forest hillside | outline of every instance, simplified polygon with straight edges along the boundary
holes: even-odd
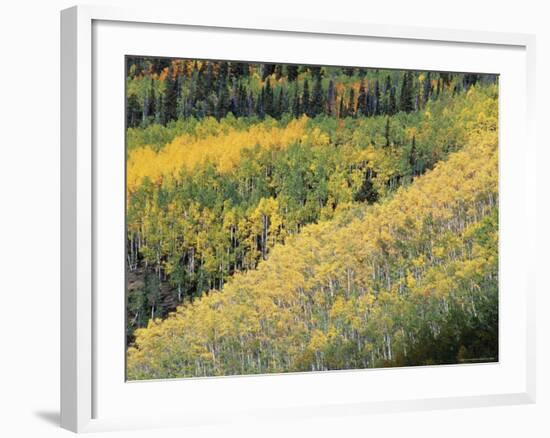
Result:
[[[469,91],[457,94],[446,88],[436,98],[427,102],[423,110],[386,116],[333,118],[322,115],[311,118],[304,114],[297,118],[277,119],[236,118],[231,114],[219,120],[209,116],[199,120],[178,121],[165,126],[155,124],[130,129],[127,165],[127,215],[128,237],[127,262],[129,270],[128,338],[131,343],[135,329],[146,326],[149,319],[166,316],[180,304],[191,301],[209,291],[221,288],[234,273],[255,269],[259,261],[267,259],[273,246],[281,243],[309,224],[330,219],[341,212],[360,204],[374,204],[392,196],[397,188],[406,185],[465,144],[473,128],[486,129],[497,124],[497,86],[470,86]]]
[[[497,360],[498,244],[498,168],[496,119],[483,115],[471,123],[462,148],[408,185],[397,189],[394,195],[374,205],[357,205],[328,220],[305,226],[300,233],[287,238],[284,245],[274,245],[267,260],[260,261],[256,270],[235,274],[221,290],[182,306],[165,320],[151,320],[146,328],[136,330],[136,340],[128,355],[128,378],[138,379],[336,369],[415,364],[454,363],[471,359]]]
[[[498,76],[485,74],[141,57],[127,57],[126,108],[126,233],[127,295],[126,308],[127,369],[128,379],[148,379],[497,361],[498,353]]]

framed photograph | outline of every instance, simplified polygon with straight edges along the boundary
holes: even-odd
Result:
[[[535,146],[532,129],[534,102],[534,36],[347,23],[247,18],[237,22],[173,12],[142,11],[80,6],[61,11],[62,123],[61,424],[72,431],[210,424],[249,419],[288,418],[535,402],[533,247],[535,240]]]

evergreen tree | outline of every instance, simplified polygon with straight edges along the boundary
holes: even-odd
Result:
[[[321,77],[321,67],[319,66],[310,66],[309,69],[313,78],[318,79],[322,78]]]
[[[354,75],[355,69],[354,67],[344,67],[343,71],[345,72],[343,73],[349,77],[352,77]]]
[[[334,115],[336,111],[335,105],[336,101],[336,95],[335,91],[334,82],[332,78],[329,83],[328,89],[327,92],[327,114],[330,115]]]
[[[247,116],[249,115],[247,98],[248,98],[246,91],[243,85],[241,83],[238,88],[239,104],[239,111],[238,109],[239,116]]]
[[[373,113],[373,98],[371,93],[369,92],[371,91],[367,91],[366,95],[365,108],[366,108],[365,113],[366,116],[371,116]]]
[[[453,88],[453,97],[460,93],[462,91],[461,84],[462,83],[456,83]]]
[[[195,98],[195,102],[199,102],[205,100],[208,92],[211,88],[212,82],[212,68],[211,63],[207,62],[203,62],[198,70],[197,74],[196,83]]]
[[[275,93],[274,95],[273,106],[273,112],[272,116],[277,119],[279,119],[283,113],[283,98],[284,100],[283,92],[283,88],[279,87]]]
[[[177,119],[177,106],[179,94],[178,85],[178,81],[176,77],[174,77],[172,68],[170,69],[166,77],[165,82],[165,87],[164,114],[166,123],[172,120]]]
[[[375,101],[374,94],[371,88],[367,92],[366,106],[367,110],[367,116],[371,116],[375,114]]]
[[[391,79],[389,75],[387,75],[385,79],[384,92],[384,102],[382,111],[385,115],[390,113],[390,95],[392,87]]]
[[[264,102],[265,92],[265,88],[262,88],[262,89],[256,101],[255,112],[262,120],[265,116],[265,109]]]
[[[286,66],[287,72],[287,76],[289,81],[292,82],[296,80],[298,76],[298,67],[299,66],[290,64]]]
[[[441,84],[447,86],[449,86],[450,85],[452,81],[453,75],[452,73],[445,72],[441,72],[443,73],[440,73],[440,77],[443,83]]]
[[[261,70],[261,76],[263,82],[268,76],[269,76],[274,73],[275,68],[276,64],[269,63],[265,63],[260,65],[262,66]]]
[[[294,89],[294,90],[292,111],[295,117],[297,118],[302,114],[300,102],[300,98],[298,92],[298,87],[297,83]]]
[[[155,89],[153,83],[153,81],[151,81],[151,85],[149,90],[149,94],[148,105],[149,105],[148,112],[148,116],[155,118],[156,113],[157,109],[156,96]]]
[[[276,64],[274,69],[275,79],[278,80],[283,76],[283,65],[281,64]]]
[[[232,62],[231,64],[230,62],[229,74],[231,78],[237,78],[248,76],[248,65],[247,63],[237,62]]]
[[[229,88],[227,84],[227,67],[223,71],[222,69],[223,74],[220,74],[218,85],[218,91],[216,103],[216,117],[218,120],[224,117],[230,111],[231,107],[231,101],[230,97]],[[227,63],[223,64],[227,66]]]
[[[397,112],[396,90],[395,86],[391,86],[390,90],[388,107],[387,114],[390,115],[395,115]]]
[[[255,100],[252,91],[250,91],[247,97],[247,104],[246,115],[250,116],[254,114],[255,102]]]
[[[226,82],[227,79],[229,74],[229,63],[223,61],[219,63],[219,70],[218,81],[221,82]]]
[[[409,164],[411,168],[411,170],[412,176],[416,176],[417,172],[417,155],[416,144],[415,135],[413,135],[410,153],[409,156]]]
[[[389,147],[391,143],[390,140],[390,117],[387,117],[385,127],[384,134],[386,141],[385,147]]]
[[[365,83],[363,79],[362,79],[360,83],[360,84],[357,103],[357,114],[360,115],[367,116],[368,114],[367,95],[365,88]]]
[[[378,115],[381,114],[381,96],[378,78],[377,78],[375,82],[374,93],[374,112],[373,110],[374,115]]]
[[[310,101],[309,86],[307,78],[304,81],[302,97],[301,102],[301,111],[306,114],[311,115],[310,108]]]
[[[289,95],[287,89],[282,87],[280,88],[279,99],[279,112],[280,116],[285,115],[283,114],[289,113],[290,109]]]
[[[480,76],[479,74],[471,73],[465,73],[463,77],[463,86],[466,90],[467,89],[476,84],[480,80]]]
[[[356,113],[355,108],[355,93],[353,88],[351,88],[350,91],[347,110],[345,114],[354,118]]]
[[[413,76],[412,72],[408,71],[404,75],[402,82],[401,92],[400,97],[400,110],[404,112],[410,112],[414,110],[413,82]]]
[[[274,115],[274,104],[273,91],[271,87],[270,80],[268,77],[264,85],[263,93],[263,103],[265,114],[272,116]]]
[[[140,114],[141,110],[138,98],[135,94],[131,94],[127,99],[126,118],[126,123],[128,127],[133,127],[137,126],[140,119]]]
[[[169,67],[171,61],[167,58],[154,58],[152,62],[152,69],[154,73],[159,74],[165,69]]]
[[[164,110],[164,94],[163,95],[162,93],[157,101],[158,105],[157,106],[157,110],[155,114],[155,123],[159,124],[166,123],[165,119]]]
[[[230,106],[230,110],[237,118],[240,114],[240,96],[239,91],[241,90],[237,87],[237,83],[235,79],[234,78],[231,94],[230,102],[231,102]]]
[[[321,79],[320,74],[316,79],[313,90],[313,95],[311,109],[311,115],[314,116],[324,113],[324,98]]]
[[[432,92],[431,73],[432,72],[428,72],[425,79],[424,83],[423,92],[423,100],[424,104],[426,104],[430,98]]]
[[[147,120],[148,116],[149,106],[149,99],[150,93],[149,95],[149,90],[147,90],[144,97],[144,101],[142,111],[142,124],[145,124]]]
[[[186,115],[189,116],[193,115],[193,111],[196,103],[197,94],[198,74],[198,69],[197,71],[194,66],[190,76],[188,88],[189,90],[187,98],[186,109]],[[195,66],[195,62],[193,65]]]

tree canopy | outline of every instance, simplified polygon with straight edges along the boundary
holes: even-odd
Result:
[[[129,379],[141,379],[449,363],[498,358],[498,89],[495,76],[488,75],[127,57],[127,256],[128,280],[127,325]]]

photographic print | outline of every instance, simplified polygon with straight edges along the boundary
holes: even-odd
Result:
[[[126,331],[128,380],[139,380],[479,363],[498,362],[498,74],[401,70],[367,67],[303,65],[214,60],[126,56]]]

